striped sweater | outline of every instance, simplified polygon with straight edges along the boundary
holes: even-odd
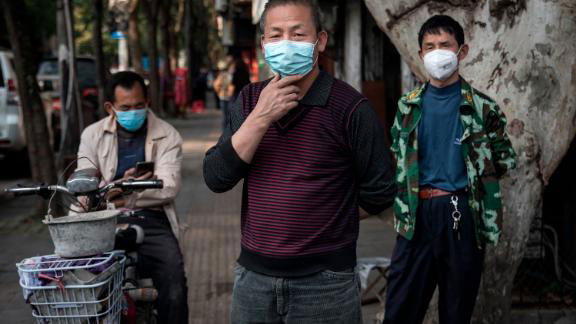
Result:
[[[260,94],[267,82],[255,83],[244,88],[233,110],[230,124],[217,145],[207,153],[204,166],[205,179],[209,187],[217,192],[229,190],[243,177],[244,183],[241,228],[242,232],[242,251],[238,262],[248,269],[265,274],[284,277],[306,275],[328,269],[337,271],[355,267],[355,253],[358,234],[358,206],[372,213],[376,213],[391,205],[395,191],[388,151],[384,145],[384,135],[374,113],[363,96],[348,85],[322,72],[298,107],[267,130],[249,166],[239,158],[231,145],[230,138],[256,105]]]

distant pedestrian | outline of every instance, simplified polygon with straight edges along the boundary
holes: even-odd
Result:
[[[207,80],[208,70],[204,67],[200,69],[199,73],[194,82],[192,96],[192,113],[199,113],[204,112],[206,104],[206,93],[208,90]]]
[[[250,84],[250,74],[248,68],[244,62],[241,57],[238,57],[234,60],[232,82],[234,90],[232,100],[236,99],[240,92],[246,85]]]
[[[321,29],[318,6],[311,0],[269,0],[262,16],[263,46],[266,62],[276,74],[273,79],[239,88],[239,83],[232,82],[240,94],[230,112],[230,120],[217,145],[207,152],[204,162],[204,177],[209,188],[216,192],[229,191],[243,178],[242,231],[241,251],[236,268],[231,317],[234,324],[262,323],[301,323],[362,324],[360,288],[356,270],[356,247],[360,216],[379,213],[392,204],[396,189],[384,132],[366,98],[347,84],[319,70],[317,59],[327,46],[328,34]],[[250,82],[246,69],[243,82]]]
[[[235,89],[232,83],[232,78],[234,66],[225,62],[220,62],[219,67],[219,71],[218,75],[214,81],[213,86],[217,96],[219,100],[220,108],[223,114],[223,129],[225,128],[229,120],[229,105],[234,96],[234,91]]]
[[[186,118],[187,111],[187,107],[189,104],[188,87],[189,89],[188,74],[188,69],[180,67],[175,70],[175,85],[174,83],[175,91],[175,103],[177,110],[177,116],[182,118]]]
[[[399,234],[393,254],[387,289],[387,298],[384,324],[413,324],[422,322],[435,288],[439,288],[439,323],[470,323],[482,273],[485,243],[496,243],[500,235],[502,219],[502,204],[498,179],[508,170],[515,166],[515,154],[505,132],[506,118],[495,101],[470,86],[458,73],[459,62],[467,56],[469,48],[464,39],[464,31],[460,24],[449,16],[434,16],[424,23],[418,35],[420,54],[431,80],[401,98],[392,131],[393,144],[392,148],[397,160],[397,184],[400,189],[394,205],[395,227]]]

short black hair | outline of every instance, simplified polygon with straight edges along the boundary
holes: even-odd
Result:
[[[423,37],[427,34],[440,34],[441,31],[443,31],[454,36],[459,46],[463,45],[465,41],[464,31],[461,25],[455,20],[451,17],[446,15],[435,15],[427,20],[422,26],[419,31],[418,36],[419,47],[422,48]]]
[[[147,98],[147,89],[146,85],[142,76],[137,73],[130,71],[122,71],[116,73],[111,76],[106,85],[105,90],[105,100],[108,102],[115,102],[115,89],[120,86],[126,89],[132,89],[137,82],[142,88],[145,98]]]
[[[311,12],[313,18],[317,33],[323,31],[321,20],[321,15],[319,6],[315,0],[269,0],[265,5],[263,12],[261,16],[259,25],[261,33],[264,33],[266,17],[267,14],[270,9],[280,6],[289,5],[300,5],[309,8]]]

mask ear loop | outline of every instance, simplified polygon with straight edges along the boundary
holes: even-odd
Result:
[[[115,109],[115,105],[113,104],[112,103],[112,108],[114,119],[114,120],[118,121],[118,114],[117,116],[118,111]]]
[[[458,57],[460,53],[462,48],[463,48],[463,45],[461,45],[456,53],[457,58]]]
[[[318,62],[320,53],[318,51],[318,54],[313,64],[314,67],[317,63]],[[317,42],[318,44],[319,40],[318,38],[317,40],[314,44],[314,50],[316,50]]]

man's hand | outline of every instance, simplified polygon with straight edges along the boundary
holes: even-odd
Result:
[[[303,75],[298,75],[288,76],[282,79],[281,80],[277,73],[274,77],[263,90],[260,95],[258,102],[251,115],[254,118],[258,118],[264,120],[268,125],[280,119],[291,110],[298,106],[298,101],[300,99],[300,88],[293,84],[303,79]]]
[[[77,205],[82,209],[77,211],[79,212],[88,212],[90,208],[90,200],[88,197],[84,196],[81,196],[77,197]],[[75,209],[74,212],[76,212]]]
[[[121,181],[134,180],[140,181],[138,180],[148,180],[154,178],[152,170],[139,176],[136,176],[136,168],[131,168],[127,170],[126,170],[123,177],[119,180]]]
[[[370,216],[370,214],[362,208],[360,206],[359,208],[359,220],[363,220],[369,218]]]
[[[105,200],[113,203],[118,208],[124,207],[126,201],[123,196],[123,191],[118,188],[113,188],[107,192],[105,196]],[[136,168],[131,168],[126,170],[123,177],[116,181],[128,181],[132,180],[137,181],[155,179],[158,177],[154,176],[152,170],[140,176],[136,176]]]
[[[232,137],[232,146],[242,160],[247,163],[251,163],[253,157],[264,135],[272,123],[280,119],[290,111],[298,106],[298,102],[301,98],[301,89],[293,84],[305,77],[301,75],[288,76],[280,80],[279,75],[275,75],[261,93],[256,106],[239,129]]]

